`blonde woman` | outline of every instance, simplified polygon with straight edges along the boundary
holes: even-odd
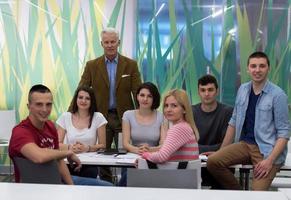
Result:
[[[198,143],[199,135],[197,128],[194,122],[191,106],[187,93],[184,90],[176,89],[172,90],[165,96],[163,104],[163,110],[165,117],[172,125],[168,130],[166,136],[164,143],[158,151],[152,153],[150,152],[144,152],[142,155],[143,158],[156,163],[161,163],[169,161],[186,161],[198,159],[199,157]]]

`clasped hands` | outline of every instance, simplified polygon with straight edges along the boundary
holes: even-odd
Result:
[[[141,144],[140,144],[136,147],[138,148],[137,153],[140,155],[145,152],[149,152],[150,151],[150,147],[147,143],[143,143]]]
[[[78,154],[79,153],[87,152],[89,148],[89,145],[84,144],[78,141],[77,140],[75,144],[69,146],[69,150],[72,150],[73,152]]]

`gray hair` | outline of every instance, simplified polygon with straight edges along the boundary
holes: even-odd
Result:
[[[100,36],[102,41],[102,38],[103,34],[108,33],[114,33],[117,37],[119,41],[119,33],[116,29],[111,27],[106,27],[108,28],[105,28],[102,30]]]

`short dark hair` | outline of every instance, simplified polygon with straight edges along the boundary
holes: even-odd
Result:
[[[79,87],[78,87],[74,94],[72,101],[72,109],[70,111],[71,113],[75,113],[78,112],[77,100],[79,92],[82,91],[84,91],[88,93],[90,97],[90,102],[89,113],[90,117],[88,129],[89,128],[91,127],[93,117],[95,112],[97,111],[96,100],[94,92],[92,88],[87,86],[81,86]]]
[[[28,100],[29,104],[31,101],[31,97],[34,92],[45,93],[51,93],[50,89],[44,85],[40,84],[35,84],[37,85],[33,85],[29,91]]]
[[[253,53],[248,57],[247,66],[249,65],[249,62],[251,58],[265,58],[267,62],[268,66],[270,66],[270,62],[268,57],[265,53],[260,51],[257,51]]]
[[[142,89],[148,89],[151,94],[153,97],[153,102],[151,108],[152,110],[157,109],[160,105],[160,94],[157,87],[153,83],[149,82],[144,82],[146,83],[142,83],[137,90],[136,95],[136,100],[138,95]],[[139,108],[139,103],[140,102],[136,101],[137,103]]]
[[[205,86],[205,85],[213,83],[215,86],[217,90],[218,88],[218,84],[216,78],[213,76],[208,74],[206,75],[205,75],[200,78],[199,77],[198,83],[197,87],[198,86],[199,89],[199,85]]]

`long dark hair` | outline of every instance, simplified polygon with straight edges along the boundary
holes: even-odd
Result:
[[[72,104],[72,109],[69,111],[74,114],[79,111],[78,110],[77,102],[78,94],[80,91],[84,91],[88,93],[90,97],[90,102],[89,113],[90,117],[89,124],[88,128],[90,128],[92,123],[92,121],[94,114],[97,110],[96,103],[96,99],[94,94],[93,89],[87,86],[81,86],[77,88],[73,97]]]

